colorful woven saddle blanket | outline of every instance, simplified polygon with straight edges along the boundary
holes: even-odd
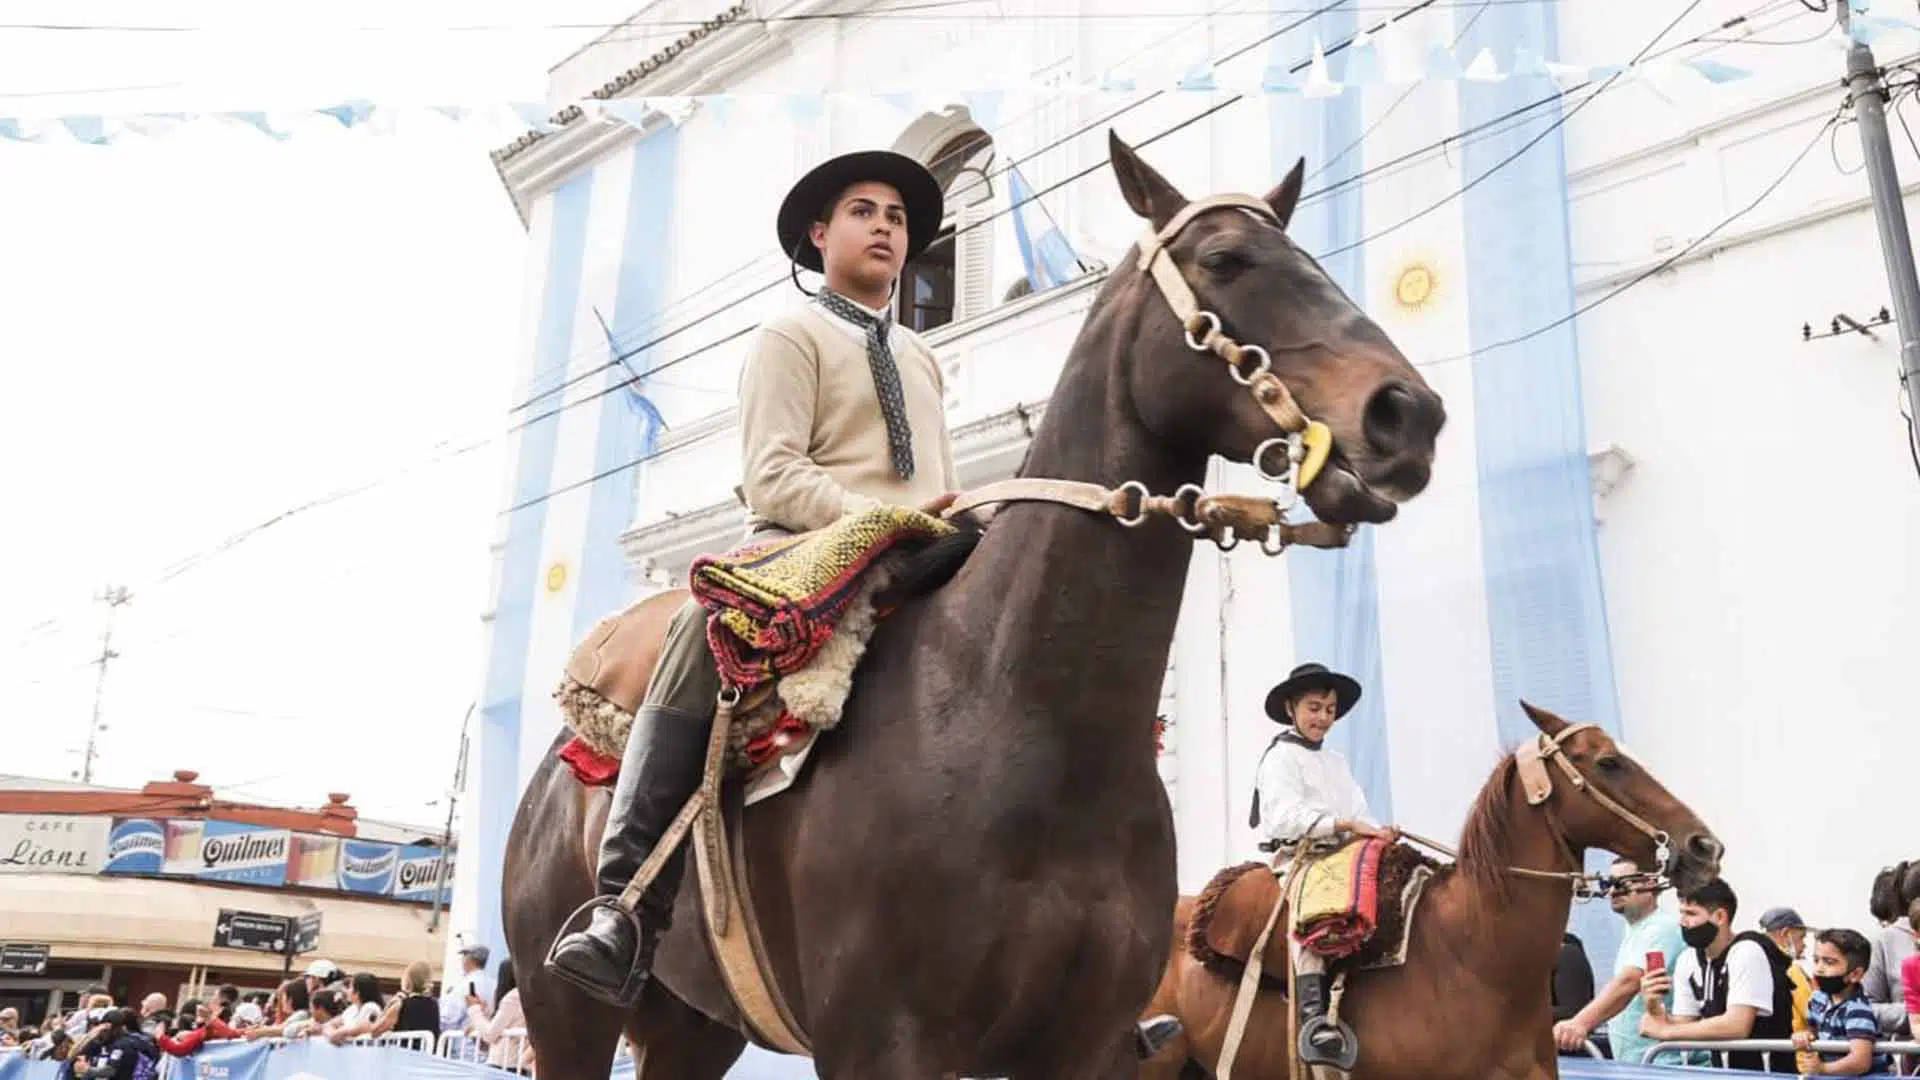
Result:
[[[1324,861],[1308,868],[1296,882],[1295,895],[1282,916],[1290,934],[1305,947],[1359,969],[1394,967],[1404,962],[1417,903],[1439,864],[1405,844],[1388,845],[1383,841],[1355,841],[1329,856],[1334,865],[1316,878],[1314,872]],[[1221,978],[1239,980],[1263,926],[1281,896],[1283,873],[1263,862],[1247,862],[1219,871],[1193,902],[1184,944],[1190,956]],[[1290,958],[1286,934],[1274,934],[1262,956],[1262,987],[1283,991]]]
[[[956,528],[939,519],[908,508],[883,506],[847,516],[814,532],[763,542],[721,555],[696,558],[689,577],[692,593],[711,613],[707,632],[724,684],[746,692],[805,668],[829,641],[875,563],[894,550],[952,535]]]
[[[860,658],[885,611],[876,599],[890,582],[891,561],[926,542],[955,531],[944,522],[912,510],[884,507],[847,517],[814,533],[761,542],[718,556],[701,558],[694,563],[692,591],[709,613],[708,634],[725,683],[743,691],[729,731],[729,771],[749,774],[748,802],[773,795],[793,783],[817,733],[837,725]],[[615,782],[634,713],[568,675],[553,694],[572,735],[559,754],[583,784],[605,786]]]

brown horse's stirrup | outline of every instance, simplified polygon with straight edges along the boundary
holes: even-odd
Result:
[[[577,907],[567,918],[556,933],[543,965],[545,971],[604,1003],[624,1008],[636,1003],[650,976],[644,929],[636,912],[621,904],[618,897],[598,896]],[[632,930],[634,946],[623,978],[616,987],[598,983],[556,961],[560,945],[569,935],[569,929],[579,923],[582,929],[590,925],[592,913],[601,908],[612,910],[627,920]]]
[[[1184,1030],[1181,1022],[1174,1016],[1162,1014],[1137,1023],[1135,1029],[1135,1049],[1138,1058],[1143,1061],[1151,1059]]]
[[[1303,1064],[1323,1066],[1343,1072],[1351,1072],[1357,1062],[1357,1040],[1351,1029],[1345,1024],[1322,1015],[1306,1020],[1300,1028],[1298,1048]],[[1324,1049],[1316,1043],[1330,1034],[1338,1038],[1339,1045],[1337,1050]]]

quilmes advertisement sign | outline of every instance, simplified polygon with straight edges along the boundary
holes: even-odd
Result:
[[[396,899],[433,903],[437,894],[446,903],[451,904],[451,858],[443,868],[440,849],[426,846],[412,845],[398,848],[398,858],[392,894]]]
[[[85,816],[6,814],[0,816],[0,874],[33,873],[68,873],[93,874],[99,872],[106,859],[112,822],[110,818]]]
[[[175,877],[276,887],[289,886],[395,898],[418,903],[451,902],[452,859],[442,868],[439,848],[427,845],[402,845],[300,833],[226,821],[133,818],[97,819],[102,835],[100,873]]]

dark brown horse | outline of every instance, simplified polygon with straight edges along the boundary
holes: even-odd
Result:
[[[1645,866],[1657,866],[1655,841],[1590,793],[1597,790],[1672,839],[1671,881],[1682,890],[1717,876],[1722,846],[1697,816],[1597,727],[1583,726],[1564,737],[1564,755],[1590,788],[1577,788],[1563,770],[1552,768],[1553,792],[1541,806],[1528,805],[1514,755],[1503,758],[1478,796],[1465,824],[1458,862],[1431,880],[1416,911],[1404,965],[1349,974],[1341,1015],[1355,1030],[1360,1050],[1352,1080],[1516,1080],[1558,1076],[1548,988],[1573,896],[1570,880],[1516,875],[1510,868],[1573,872],[1587,848],[1604,848]],[[1196,903],[1183,897],[1175,918],[1176,949],[1147,1012],[1178,1016],[1184,1029],[1141,1073],[1151,1080],[1171,1080],[1196,1066],[1212,1073],[1220,1056],[1239,982],[1205,968],[1184,946]],[[1291,1069],[1289,1003],[1277,988],[1259,992],[1231,1075],[1248,1080],[1283,1080]],[[1245,887],[1232,890],[1236,910],[1216,909],[1212,918],[1230,921],[1250,943],[1281,888],[1271,873],[1255,870]],[[1563,736],[1569,725],[1551,713],[1525,705],[1536,726],[1549,738]],[[1286,946],[1279,929],[1265,954],[1267,971],[1285,976]]]
[[[1171,812],[1155,765],[1154,718],[1193,541],[1169,521],[1121,529],[1110,517],[1033,501],[1006,506],[948,585],[895,611],[873,637],[838,727],[822,736],[798,786],[746,813],[743,845],[772,969],[825,1078],[980,1076],[1107,1078],[1134,1074],[1132,1024],[1165,964],[1176,887]],[[1300,407],[1332,428],[1336,451],[1305,499],[1327,522],[1384,522],[1427,482],[1443,406],[1402,354],[1283,232],[1302,187],[1299,166],[1256,207],[1212,208],[1193,217],[1167,246],[1178,272],[1239,341],[1262,344]],[[567,913],[593,892],[589,859],[603,805],[549,755],[533,776],[508,842],[502,901],[533,1042],[545,1080],[603,1080],[623,1026],[635,1042],[638,1080],[719,1078],[744,1047],[740,1025],[702,933],[691,872],[643,999],[630,1016],[598,1005],[544,974],[539,962]],[[1161,287],[1129,259],[1107,279],[1066,363],[1021,474],[1114,486],[1133,480],[1162,495],[1204,480],[1211,454],[1244,462],[1278,433],[1275,422],[1215,357],[1190,350]],[[1188,201],[1115,138],[1110,159],[1127,203],[1158,230]]]

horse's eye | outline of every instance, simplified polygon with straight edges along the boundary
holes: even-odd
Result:
[[[1615,774],[1623,772],[1625,767],[1621,759],[1616,756],[1608,755],[1600,758],[1596,761],[1596,768],[1604,773]]]
[[[1199,260],[1201,267],[1211,274],[1222,277],[1231,277],[1245,270],[1249,264],[1242,254],[1229,248],[1206,253]]]

